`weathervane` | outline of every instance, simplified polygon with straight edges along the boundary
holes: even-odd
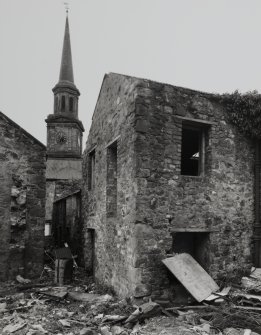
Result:
[[[63,2],[64,4],[65,10],[66,8],[66,12],[68,15],[69,7],[69,3],[67,2]]]

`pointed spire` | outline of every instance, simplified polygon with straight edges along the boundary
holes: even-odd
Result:
[[[74,83],[73,69],[72,60],[71,47],[70,38],[69,25],[68,14],[68,10],[67,12],[64,37],[63,47],[61,64],[59,82],[64,81],[68,81],[72,83]]]

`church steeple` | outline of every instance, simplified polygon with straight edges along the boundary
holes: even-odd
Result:
[[[58,82],[53,89],[54,97],[54,112],[48,116],[46,120],[47,126],[47,172],[48,178],[55,179],[61,179],[76,178],[76,179],[81,178],[81,166],[82,144],[82,134],[84,130],[82,123],[78,118],[78,101],[80,93],[74,83],[73,69],[70,37],[68,13],[66,17],[60,73]]]
[[[69,24],[68,13],[66,17],[65,28],[63,46],[61,63],[60,70],[59,81],[53,89],[54,95],[54,114],[67,114],[67,116],[72,117],[78,120],[78,97],[81,95],[74,83],[74,80],[71,47],[70,38]]]
[[[74,83],[73,69],[72,60],[71,47],[70,38],[69,23],[68,16],[67,14],[66,20],[64,37],[63,46],[62,57],[60,70],[60,74],[59,81],[67,81],[73,83]]]

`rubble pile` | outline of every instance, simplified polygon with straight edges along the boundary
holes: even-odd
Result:
[[[119,300],[111,294],[106,293],[103,289],[95,285],[90,279],[83,279],[78,268],[78,274],[70,285],[57,286],[49,280],[50,274],[40,280],[32,282],[18,275],[16,282],[8,283],[9,290],[5,292],[4,285],[0,293],[0,334],[31,335],[49,334],[64,335],[153,335],[165,335],[172,334],[183,335],[187,334],[216,335],[250,335],[261,334],[261,269],[253,269],[249,277],[243,277],[240,285],[231,285],[215,292],[201,302],[194,301],[191,305],[183,306],[174,306],[174,301],[163,307],[159,303],[149,300],[145,302],[141,300],[139,305],[135,305],[132,299]]]

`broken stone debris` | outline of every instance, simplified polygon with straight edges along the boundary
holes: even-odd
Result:
[[[28,324],[25,322],[21,322],[17,323],[13,325],[7,325],[3,330],[4,333],[13,333],[25,327]]]
[[[33,331],[37,331],[41,333],[45,334],[49,333],[41,326],[43,325],[37,324],[33,324],[35,325],[31,325],[31,327]]]
[[[217,303],[218,299],[220,302],[220,297],[224,297],[228,295],[229,291],[231,290],[231,286],[223,288],[223,290],[219,292],[216,292],[205,299],[205,301],[211,301],[215,300]],[[224,299],[221,300],[224,301]]]
[[[62,326],[66,327],[70,327],[71,325],[69,321],[65,319],[60,319],[59,321],[62,325]]]
[[[241,282],[242,286],[246,289],[248,290],[252,290],[256,291],[261,292],[261,283],[259,279],[248,277],[242,277]]]
[[[5,301],[4,303],[0,303],[0,313],[2,313],[6,311],[7,304]]]
[[[97,294],[87,293],[71,291],[71,292],[68,293],[69,298],[70,298],[77,301],[86,302],[94,301],[99,298],[99,295]]]
[[[261,333],[261,309],[258,304],[261,300],[261,295],[252,290],[247,292],[244,288],[240,289],[231,285],[213,293],[199,305],[179,306],[167,308],[169,315],[162,316],[164,310],[158,303],[151,301],[142,304],[135,309],[126,303],[117,302],[111,295],[96,293],[93,285],[88,286],[93,293],[85,292],[87,285],[79,286],[44,287],[37,290],[33,289],[33,293],[25,292],[0,299],[0,308],[2,319],[0,317],[0,328],[3,334],[19,333],[28,335],[45,334],[52,334],[109,335],[131,335],[151,334],[148,329],[153,320],[169,320],[169,324],[176,323],[188,334],[226,334],[248,335],[254,332]],[[221,298],[225,300],[221,308],[215,306],[216,301]],[[161,328],[156,334],[174,334]],[[128,311],[121,306],[129,306]],[[220,329],[219,333],[215,332],[216,327]],[[78,306],[74,309],[70,309],[74,306]],[[156,322],[155,328],[159,327]]]
[[[32,281],[30,279],[26,279],[19,275],[17,275],[16,278],[17,282],[21,283],[22,284],[28,284]]]
[[[68,294],[67,289],[62,287],[63,288],[58,287],[60,288],[53,288],[46,290],[39,290],[38,292],[51,298],[58,299],[64,299],[67,295]]]
[[[82,330],[81,328],[79,335],[94,335],[95,334],[93,330],[89,328],[83,328]]]
[[[131,323],[135,323],[139,321],[139,322],[154,316],[158,314],[160,314],[161,309],[160,305],[154,302],[150,301],[150,302],[143,304],[136,309],[127,319],[125,322],[126,324]]]

